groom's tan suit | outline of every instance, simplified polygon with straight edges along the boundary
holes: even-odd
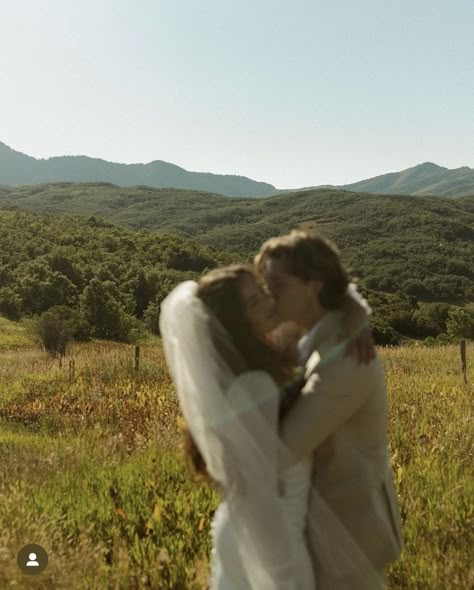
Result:
[[[305,349],[310,356],[306,363],[306,384],[299,399],[283,421],[281,435],[289,449],[295,462],[314,452],[313,484],[378,572],[384,572],[389,562],[399,559],[402,544],[401,521],[389,463],[387,444],[387,400],[383,365],[378,357],[367,365],[359,364],[352,357],[344,357],[345,344],[336,342],[342,328],[342,313],[330,311],[322,318],[308,336]],[[311,527],[309,527],[309,546],[317,564],[317,543],[311,536]],[[309,514],[310,520],[312,507],[310,501]]]

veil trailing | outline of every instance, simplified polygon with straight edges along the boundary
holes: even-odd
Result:
[[[233,539],[248,579],[248,587],[258,590],[300,590],[301,558],[292,540],[280,493],[279,461],[290,453],[278,436],[278,412],[282,395],[281,390],[267,372],[248,370],[241,354],[233,345],[229,334],[197,295],[197,283],[188,280],[174,289],[161,305],[160,327],[166,359],[176,387],[181,410],[190,432],[205,461],[208,473],[219,485],[228,508]],[[313,486],[310,492],[311,516],[306,524],[317,546],[316,567],[316,590],[350,590],[348,580],[356,578],[363,580],[362,589],[375,590],[384,588],[384,582],[337,517]]]

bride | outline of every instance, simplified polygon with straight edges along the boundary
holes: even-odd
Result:
[[[288,452],[278,437],[278,423],[296,398],[303,384],[301,373],[295,370],[293,360],[272,346],[267,336],[278,324],[273,300],[262,286],[252,266],[234,265],[211,271],[196,282],[186,281],[172,291],[161,305],[160,327],[167,362],[176,387],[182,412],[188,427],[198,466],[204,470],[219,492],[221,500],[212,523],[211,590],[316,590],[316,577],[306,543],[306,517],[309,495],[318,494],[311,486],[312,461],[309,456],[279,475],[278,464]],[[321,562],[332,561],[337,553],[339,563],[344,567],[344,556],[352,562],[355,554],[351,539],[336,517],[320,498]],[[330,527],[331,535],[323,535]]]

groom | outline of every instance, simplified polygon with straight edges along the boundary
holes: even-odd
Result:
[[[343,329],[343,306],[346,299],[349,279],[336,250],[328,241],[316,235],[300,231],[294,231],[287,235],[271,239],[264,243],[255,261],[275,300],[280,319],[295,322],[307,333],[298,344],[301,364],[305,365],[307,381],[301,395],[283,421],[280,435],[290,451],[285,467],[312,453],[314,457],[313,485],[336,516],[377,573],[384,580],[388,563],[399,558],[402,544],[400,516],[390,468],[387,446],[387,403],[383,365],[378,357],[364,365],[345,353],[346,343],[336,340]],[[320,570],[316,551],[317,507],[310,502],[308,517],[309,546],[316,570]],[[347,588],[368,590],[363,579],[347,580]],[[331,581],[320,579],[321,586],[331,587]]]

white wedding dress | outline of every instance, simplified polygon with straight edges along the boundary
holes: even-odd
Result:
[[[261,527],[266,544],[283,543],[282,536],[287,535],[286,541],[294,547],[297,558],[293,563],[296,574],[292,575],[291,586],[294,590],[315,590],[315,584],[313,568],[305,540],[305,524],[311,481],[312,461],[310,457],[287,469],[280,477],[280,492],[276,491],[276,495],[280,495],[280,513],[288,525],[286,529],[278,530],[278,519],[257,509],[250,510],[257,526]],[[260,590],[253,586],[249,578],[248,568],[241,558],[236,541],[236,533],[233,519],[239,516],[230,509],[229,502],[235,501],[231,498],[227,499],[225,495],[214,516],[212,527],[212,541],[210,590]],[[267,387],[276,386],[266,373],[254,371],[243,375],[246,388]],[[282,590],[288,586],[275,575],[274,590]],[[277,415],[273,412],[270,419],[275,422],[274,427],[277,428]],[[245,462],[245,454],[239,459]],[[255,568],[255,561],[251,567]],[[238,378],[242,382],[242,376]]]

